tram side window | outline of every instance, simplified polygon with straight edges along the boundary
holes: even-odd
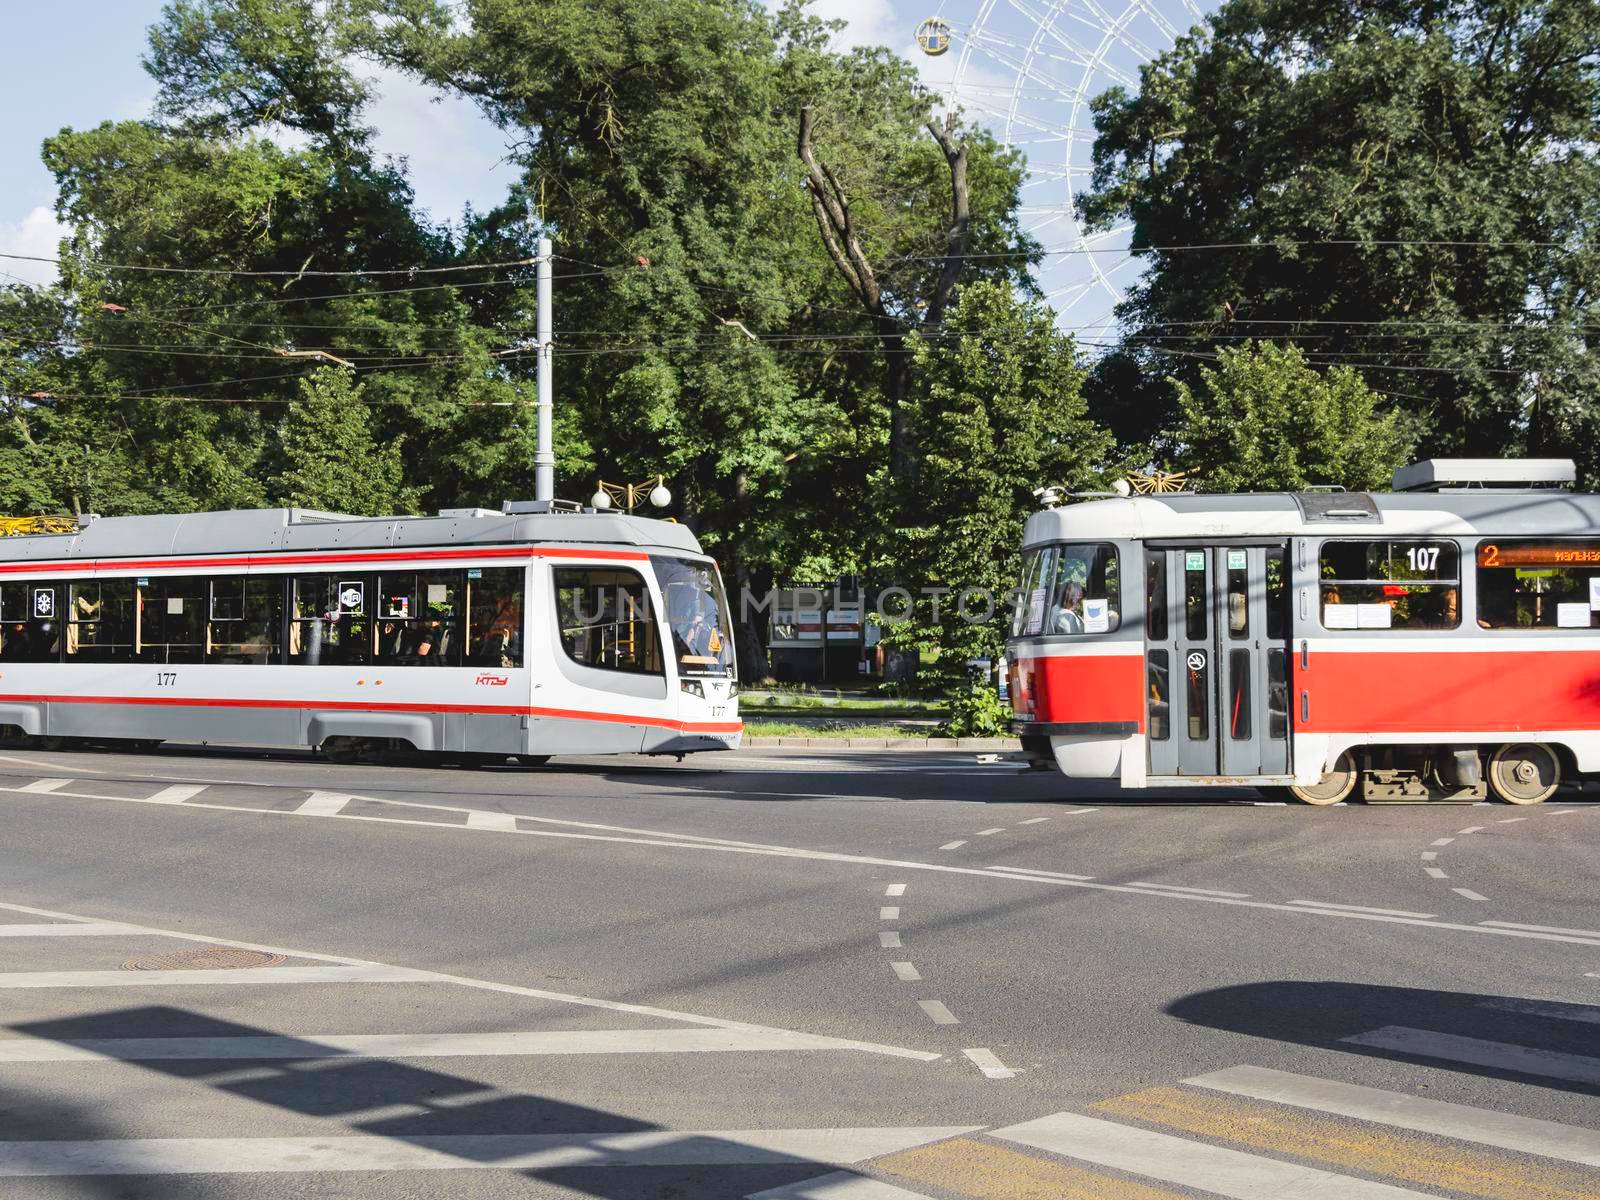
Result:
[[[1115,547],[1107,544],[1065,544],[1056,547],[1043,632],[1047,635],[1100,634],[1116,630],[1120,623],[1120,606],[1118,556]]]
[[[643,674],[664,674],[657,624],[644,578],[635,571],[620,568],[564,567],[553,571],[559,636],[565,652],[575,661],[589,667]]]
[[[274,664],[282,662],[280,639],[284,584],[283,576],[227,576],[210,581],[210,608],[206,631],[206,662],[234,664]]]
[[[60,612],[66,585],[27,581],[0,583],[0,661],[17,662],[58,662],[60,657]]]
[[[137,613],[134,654],[137,661],[159,663],[197,663],[205,661],[207,625],[206,618],[209,581],[202,577],[158,577],[138,581],[137,590]]]
[[[66,657],[69,662],[132,662],[135,618],[134,582],[131,578],[70,582],[68,590]]]
[[[1016,610],[1013,616],[1012,637],[1037,636],[1043,632],[1050,580],[1052,576],[1056,547],[1045,547],[1024,552],[1023,569]]]
[[[519,567],[470,569],[466,573],[466,599],[467,623],[465,648],[467,665],[498,668],[514,668],[522,665],[522,632],[525,569]]]
[[[1488,629],[1600,628],[1600,540],[1483,541],[1476,549],[1478,625]]]
[[[381,575],[377,595],[377,663],[387,665],[460,666],[462,653],[460,627],[464,576],[461,571],[430,571]]]
[[[1341,540],[1324,542],[1320,552],[1321,610],[1324,629],[1388,629],[1437,630],[1458,628],[1460,621],[1459,547],[1451,540]]]
[[[373,649],[372,627],[368,607],[373,581],[370,577],[350,574],[295,576],[292,581],[292,601],[289,631],[289,662],[308,665],[364,665],[371,660]]]

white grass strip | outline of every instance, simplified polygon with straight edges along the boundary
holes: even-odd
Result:
[[[1062,1113],[990,1132],[989,1136],[1083,1161],[1240,1200],[1422,1200],[1423,1193],[1229,1149],[1078,1114]]]
[[[470,828],[515,832],[518,828],[516,818],[513,814],[501,812],[473,810],[467,813],[466,825]]]
[[[897,961],[890,964],[896,976],[900,981],[909,982],[921,981],[922,977],[916,967],[911,962],[903,961]]]
[[[919,1000],[918,1005],[933,1022],[940,1025],[953,1025],[961,1023],[943,1003],[936,1000]]]
[[[147,803],[160,803],[179,804],[205,791],[209,785],[174,785],[166,787],[146,798]]]
[[[1265,1101],[1350,1117],[1423,1133],[1582,1164],[1600,1166],[1600,1131],[1412,1096],[1394,1092],[1243,1065],[1182,1081],[1189,1085]]]
[[[886,897],[899,897],[904,895],[908,884],[902,883],[890,883],[884,893]]]
[[[1460,887],[1451,888],[1452,891],[1466,899],[1479,902],[1487,902],[1488,898],[1473,890]]]
[[[19,787],[13,790],[26,793],[33,793],[37,794],[54,792],[74,782],[70,779],[40,779]]]
[[[963,1055],[976,1065],[987,1079],[1013,1079],[1019,1072],[1005,1066],[988,1048],[964,1048]]]
[[[365,966],[284,966],[252,969],[35,971],[0,973],[0,989],[83,988],[130,988],[158,986],[231,986],[293,984],[355,984],[440,981],[441,977],[431,972],[379,965]]]
[[[1426,874],[1435,879],[1445,879],[1449,878],[1446,872],[1438,868],[1432,866],[1424,868]]]
[[[352,800],[357,798],[352,795],[322,791],[312,791],[308,798],[292,811],[298,815],[321,816],[336,816]]]
[[[880,906],[879,920],[898,920],[900,916],[900,906]]]
[[[956,849],[966,844],[966,840],[956,840],[940,846],[939,850],[951,850]]]
[[[1600,938],[1600,931],[1536,925],[1499,921],[1484,921],[1479,924],[1489,927],[1513,930],[1519,930],[1546,933],[1569,934],[1596,938]]]
[[[915,1192],[852,1172],[840,1171],[752,1194],[745,1200],[932,1200],[924,1193]]]
[[[701,1028],[665,1029],[571,1030],[526,1032],[405,1034],[308,1034],[297,1036],[208,1036],[55,1041],[30,1037],[0,1039],[0,1064],[81,1061],[223,1061],[227,1060],[396,1059],[444,1057],[524,1057],[558,1055],[738,1052],[836,1049],[835,1038],[777,1031]]]
[[[1381,908],[1298,899],[1290,901],[1291,904],[1343,911],[1368,913],[1412,918],[1420,920],[1430,920],[1436,915]]]
[[[1507,998],[1497,998],[1479,1001],[1476,1007],[1533,1015],[1551,1019],[1593,1024],[1600,1024],[1600,1008]]]
[[[1249,894],[1211,889],[1183,886],[1152,882],[1132,882],[1128,886],[1136,888],[1145,888],[1158,889],[1207,896],[1240,899],[1248,898]]]
[[[879,935],[880,947],[885,949],[892,948],[901,948],[902,944],[899,931],[880,931]]]
[[[661,1166],[805,1163],[847,1165],[974,1131],[972,1127],[676,1131],[654,1130],[621,1133],[408,1135],[405,1141],[381,1136],[333,1136],[139,1139],[80,1141],[62,1140],[0,1143],[0,1176],[172,1175],[478,1169],[548,1171],[572,1167]]]
[[[1593,1084],[1600,1083],[1600,1059],[1401,1026],[1386,1027],[1343,1038],[1341,1042],[1431,1058],[1573,1082]]]
[[[108,922],[64,922],[43,924],[0,924],[0,938],[16,937],[37,938],[88,936],[141,936],[143,931],[136,927]]]

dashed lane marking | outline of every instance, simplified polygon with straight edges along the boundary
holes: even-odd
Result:
[[[900,916],[900,906],[880,906],[879,920],[898,920]]]
[[[993,1052],[985,1047],[963,1049],[962,1054],[977,1066],[986,1078],[995,1079],[1013,1079],[1019,1072],[1005,1066]]]
[[[1445,879],[1449,878],[1448,874],[1441,869],[1436,867],[1428,867],[1424,869],[1426,874],[1435,879]]]
[[[933,1022],[940,1025],[952,1025],[959,1024],[959,1021],[942,1002],[935,1000],[918,1000],[918,1005]]]
[[[1236,899],[1243,899],[1248,898],[1249,894],[1219,890],[1166,884],[1162,883],[1140,881],[1131,883],[1127,886],[1135,888],[1161,889],[1167,891],[1206,896]]]
[[[889,964],[899,980],[906,982],[914,982],[919,981],[923,978],[913,963],[906,961],[896,961]]]
[[[993,827],[987,829],[981,830],[977,832],[976,836],[990,836],[1004,831],[1004,827]]]
[[[475,1169],[546,1171],[566,1168],[803,1163],[846,1165],[972,1131],[972,1127],[891,1128],[605,1132],[601,1133],[432,1135],[401,1140],[374,1135],[240,1138],[174,1138],[77,1141],[61,1140],[0,1143],[0,1176],[171,1175]]]
[[[1050,821],[1051,818],[1047,816],[1041,816],[1020,821],[1019,824],[1024,825],[1028,825]]]
[[[1450,844],[1455,840],[1454,837],[1442,837],[1429,844],[1435,847],[1441,847]]]
[[[67,778],[48,778],[34,781],[13,790],[29,793],[53,793],[75,781]]]
[[[1495,823],[1514,823],[1528,820],[1530,818],[1524,817],[1511,817],[1509,818],[1500,819]]]
[[[956,849],[966,844],[966,840],[956,840],[940,846],[939,849],[945,851]]]
[[[1420,859],[1423,861],[1433,861],[1437,859],[1438,855],[1436,851],[1424,851],[1420,853]]]
[[[1437,1059],[1579,1083],[1600,1084],[1600,1059],[1524,1046],[1400,1026],[1387,1026],[1340,1039],[1343,1043],[1370,1047],[1427,1058]]]
[[[510,813],[478,810],[474,810],[467,813],[466,825],[472,828],[513,832],[518,829],[516,817]]]
[[[886,889],[885,894],[886,897],[898,897],[904,895],[907,887],[906,883],[890,883]]]
[[[1420,1132],[1590,1166],[1600,1166],[1600,1132],[1537,1119],[1506,1114],[1389,1091],[1252,1066],[1240,1066],[1184,1080],[1185,1084],[1285,1105],[1375,1122]]]
[[[995,865],[989,869],[1024,876],[1037,876],[1048,879],[1056,879],[1072,881],[1086,881],[1093,880],[1093,876],[1074,874],[1038,869],[1000,865]]]
[[[880,931],[879,935],[880,947],[885,949],[892,948],[901,948],[902,945],[900,935],[898,931]]]
[[[1451,888],[1452,891],[1466,899],[1479,902],[1487,902],[1488,898],[1477,892],[1471,889],[1460,887]]]
[[[1483,830],[1484,826],[1474,826],[1459,830],[1457,836],[1471,834],[1479,832]]]
[[[1431,920],[1436,915],[1365,906],[1340,904],[1311,900],[1291,900],[1290,904],[1342,911],[1359,912],[1412,918],[1420,920]]]

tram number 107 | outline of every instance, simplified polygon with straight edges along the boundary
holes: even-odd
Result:
[[[1436,546],[1420,546],[1407,549],[1408,566],[1414,571],[1429,572],[1437,570],[1440,549]]]

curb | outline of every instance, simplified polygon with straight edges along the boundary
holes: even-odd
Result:
[[[962,750],[1021,751],[1021,742],[1014,738],[863,738],[841,737],[745,736],[741,742],[741,748],[784,747],[890,750]]]

